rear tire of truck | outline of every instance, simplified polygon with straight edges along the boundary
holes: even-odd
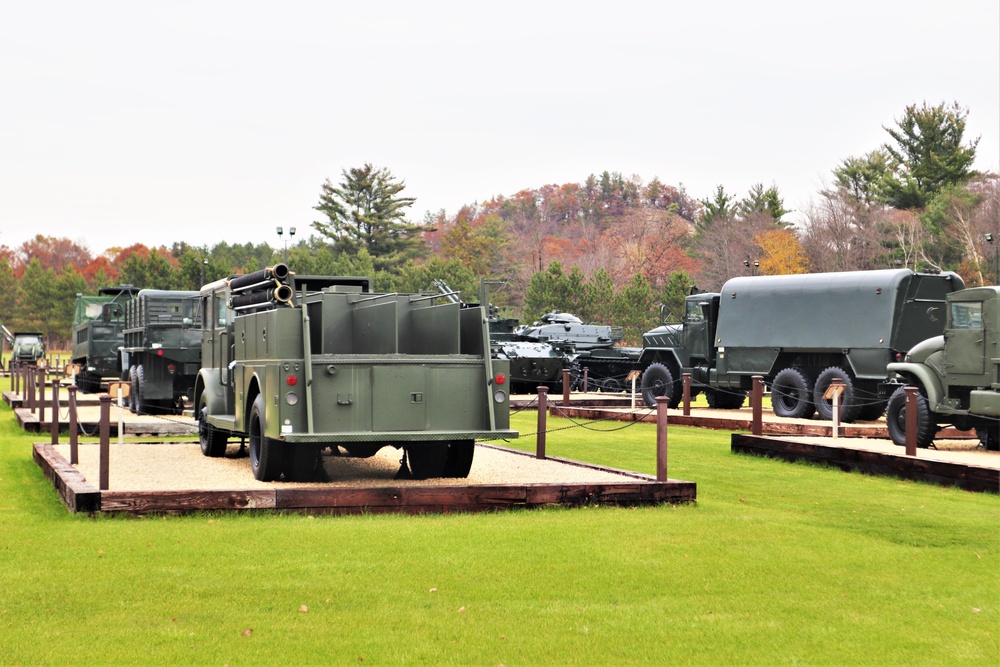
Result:
[[[906,446],[906,397],[904,387],[898,387],[889,399],[886,414],[887,429],[894,444],[901,446]],[[926,448],[930,446],[936,433],[935,425],[931,423],[926,397],[921,392],[917,394],[917,421],[916,444],[917,448]]]
[[[128,400],[128,405],[130,412],[134,414],[137,413],[136,399],[138,388],[136,367],[133,365],[129,367],[128,375],[128,379],[130,383],[130,388]]]
[[[455,441],[448,443],[448,449],[443,477],[450,478],[467,478],[471,469],[474,457],[475,447],[475,442],[472,440],[465,440],[461,441]]]
[[[678,382],[674,379],[670,370],[663,363],[651,363],[642,374],[640,389],[643,399],[648,407],[654,408],[657,404],[655,399],[659,396],[664,396],[668,398],[668,408],[675,408],[679,405],[681,398],[681,391],[678,387]]]
[[[406,448],[406,457],[412,478],[418,480],[445,476],[448,456],[448,443],[425,443],[418,446],[411,446]]]
[[[312,444],[300,443],[285,446],[286,450],[285,473],[286,481],[295,482],[308,482],[313,481],[315,472],[320,460],[320,447]]]
[[[135,402],[136,408],[135,413],[141,415],[148,414],[149,407],[143,397],[145,387],[144,376],[144,367],[140,364],[136,370],[136,381]]]
[[[840,423],[852,423],[857,419],[859,408],[855,394],[854,380],[846,371],[839,367],[829,367],[818,376],[814,388],[813,398],[817,413],[820,419],[828,421],[833,421],[833,405],[832,400],[823,397],[835,377],[839,378],[845,387],[839,398]]]
[[[224,455],[226,451],[228,437],[226,433],[210,425],[207,420],[208,414],[207,400],[203,397],[198,421],[199,439],[202,453],[206,456],[211,457],[220,457]]]
[[[798,368],[785,368],[776,375],[771,386],[772,409],[775,415],[779,417],[807,419],[811,418],[815,412],[815,406],[812,400],[813,396],[811,379]]]
[[[732,410],[740,409],[743,405],[746,399],[746,392],[738,390],[727,390],[712,388],[705,389],[706,398],[709,408],[715,409]]]
[[[264,436],[264,401],[262,396],[258,394],[252,406],[248,426],[249,452],[251,467],[255,480],[268,482],[277,480],[281,476],[284,457],[281,448],[277,446],[268,438]]]
[[[977,436],[986,450],[992,451],[996,451],[1000,450],[1000,427],[994,425],[989,427],[981,427],[976,429]]]

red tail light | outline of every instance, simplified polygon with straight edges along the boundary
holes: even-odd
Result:
[[[288,375],[286,378],[286,384],[289,386],[295,386],[297,383],[297,377],[293,375]]]
[[[504,374],[500,373],[496,374],[496,375],[494,379],[496,383],[496,384],[501,385],[505,384],[506,380],[506,378]]]

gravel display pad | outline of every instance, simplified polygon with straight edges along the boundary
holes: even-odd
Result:
[[[197,442],[181,443],[141,443],[111,444],[109,450],[109,491],[201,490],[339,487],[406,485],[410,486],[508,484],[619,483],[637,481],[634,476],[546,459],[541,459],[477,444],[472,470],[467,479],[446,479],[412,480],[396,479],[403,451],[386,446],[374,456],[366,459],[332,456],[327,449],[323,457],[323,469],[329,481],[307,483],[259,482],[253,478],[248,455],[240,452],[238,444],[230,444],[224,457],[210,458],[203,455]],[[79,464],[74,466],[90,484],[96,484],[99,476],[99,448],[97,444],[80,444],[79,449]],[[70,458],[69,444],[60,444],[53,447],[67,462]]]

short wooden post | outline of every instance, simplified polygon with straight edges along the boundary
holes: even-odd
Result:
[[[547,397],[548,387],[541,385],[538,388],[537,417],[536,440],[536,458],[541,459],[545,459],[546,438],[547,406]]]
[[[563,406],[570,406],[570,369],[563,369],[563,379],[562,383],[563,393]]]
[[[907,386],[904,388],[906,413],[905,416],[905,427],[906,431],[905,446],[905,455],[915,457],[916,455],[918,403],[918,388],[914,386]]]
[[[59,379],[52,379],[52,399],[51,408],[52,412],[51,427],[51,445],[58,444],[59,440]]]
[[[99,490],[109,490],[109,466],[110,444],[110,410],[112,398],[110,395],[103,394],[99,396],[100,404],[99,479]]]
[[[758,436],[762,436],[762,415],[763,385],[763,376],[755,374],[752,378],[751,396],[752,418],[752,435]]]
[[[584,366],[583,369],[583,393],[588,393],[589,389],[588,382],[588,367]]]
[[[40,429],[45,417],[45,372],[44,367],[38,367],[37,372],[36,384],[39,394],[38,398],[39,414],[38,422]]]
[[[668,408],[669,398],[662,396],[656,396],[657,418],[657,429],[656,433],[657,440],[656,471],[657,481],[664,482],[667,480],[667,450]]]
[[[840,378],[833,378],[827,392],[831,394],[832,406],[832,417],[833,419],[832,434],[833,439],[838,439],[840,420],[841,401],[845,385]]]
[[[34,385],[35,374],[32,368],[29,367],[25,372],[25,392],[27,401],[26,406],[30,413],[34,413],[35,409],[36,393]]]
[[[682,373],[682,385],[683,389],[682,398],[682,412],[684,416],[690,416],[691,392],[691,373]]]
[[[69,416],[68,420],[69,426],[70,464],[74,465],[78,464],[78,433],[77,412],[76,397],[77,387],[73,385],[68,387],[68,404]]]
[[[11,372],[13,376],[13,384],[12,389],[14,395],[19,395],[20,383],[20,363],[15,360],[10,363]]]

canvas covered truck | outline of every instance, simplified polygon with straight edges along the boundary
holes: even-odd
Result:
[[[688,295],[681,323],[663,325],[645,334],[640,362],[645,368],[640,382],[646,403],[654,406],[656,395],[668,396],[672,407],[681,401],[681,373],[692,373],[692,394],[704,391],[711,407],[735,409],[742,405],[754,375],[761,375],[770,389],[774,414],[784,417],[832,419],[832,401],[826,397],[829,385],[837,378],[846,385],[839,402],[842,422],[877,419],[885,411],[886,401],[879,394],[879,384],[887,380],[887,365],[926,338],[943,333],[946,295],[965,287],[961,278],[952,272],[913,272],[907,269],[733,278],[724,284],[721,292]]]
[[[160,413],[181,413],[186,399],[193,396],[194,382],[201,367],[201,300],[199,291],[172,291],[143,289],[125,305],[121,369],[126,369],[131,386],[128,403],[131,411],[143,414]]]
[[[75,306],[72,340],[72,362],[81,368],[75,381],[82,392],[92,393],[99,391],[104,378],[120,379],[122,375],[120,349],[124,343],[123,327],[125,305],[140,289],[130,285],[101,288],[96,296],[78,295]]]
[[[370,457],[386,446],[402,449],[405,467],[414,478],[467,477],[473,461],[475,440],[517,437],[509,428],[508,363],[491,358],[487,317],[484,307],[464,307],[437,294],[374,293],[369,278],[294,276],[282,263],[253,274],[218,281],[202,287],[202,367],[197,377],[194,394],[202,452],[207,456],[223,456],[229,438],[247,438],[252,472],[258,480],[310,481],[325,450],[336,456]]]
[[[907,432],[906,418],[907,406],[904,386],[916,386],[916,445],[922,448],[929,447],[940,429],[947,424],[963,430],[975,430],[981,442],[989,450],[1000,450],[1000,287],[988,286],[957,291],[947,296],[946,321],[943,333],[915,345],[903,359],[889,364],[890,379],[882,386],[882,395],[889,396],[886,418],[889,435],[897,445],[905,445]]]

